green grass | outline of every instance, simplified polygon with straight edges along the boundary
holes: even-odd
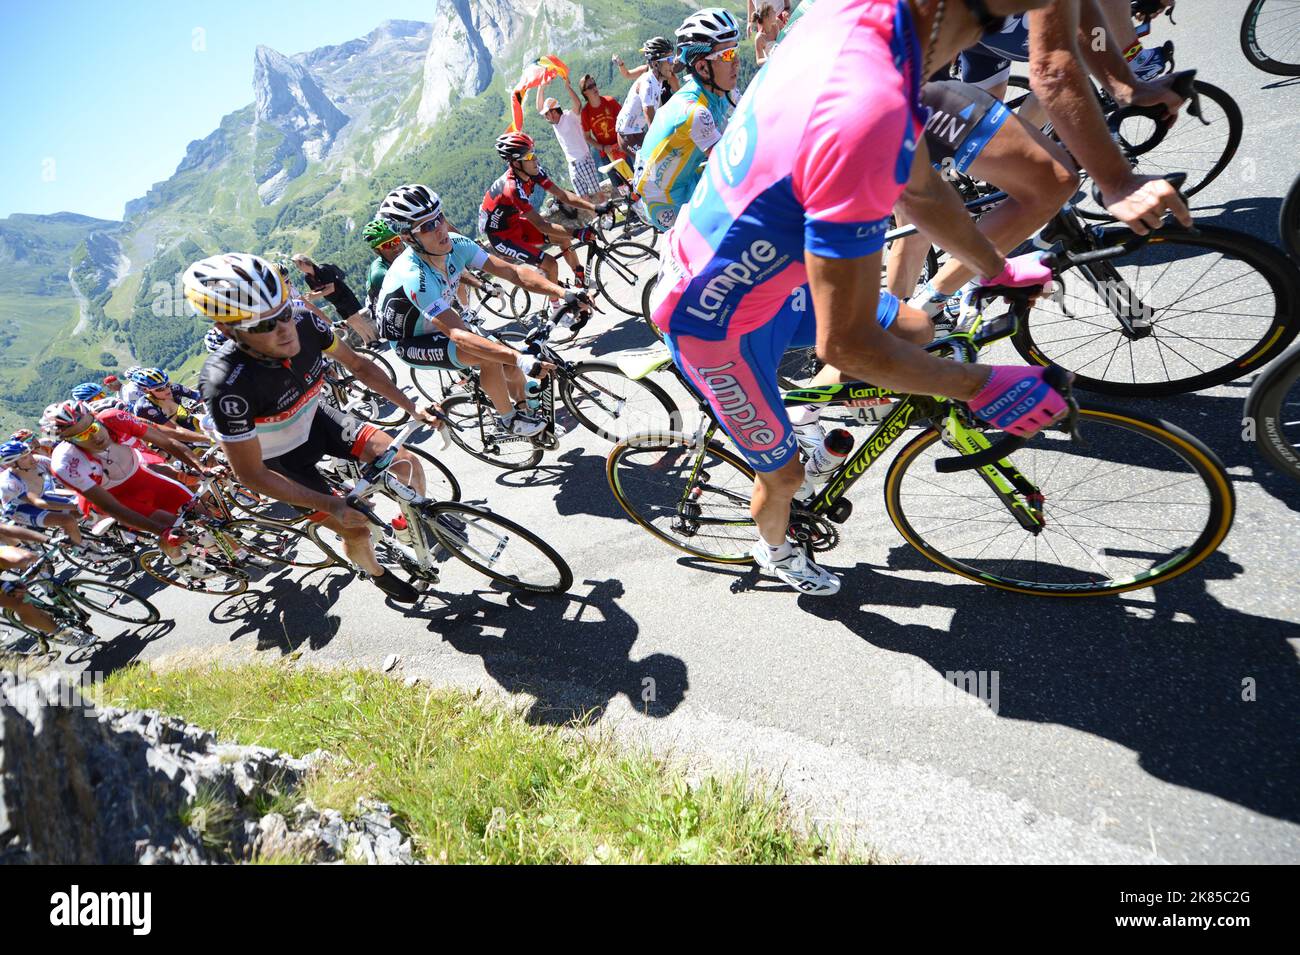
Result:
[[[822,834],[801,829],[775,786],[738,775],[690,781],[680,769],[644,752],[621,749],[601,731],[532,726],[514,709],[480,700],[458,691],[410,687],[369,671],[326,671],[288,666],[251,664],[237,667],[205,666],[154,672],[140,665],[113,673],[102,688],[101,700],[112,705],[156,709],[215,731],[223,740],[274,747],[297,756],[321,747],[333,755],[307,781],[304,792],[318,807],[350,812],[361,795],[389,802],[425,860],[457,863],[579,863],[592,861],[658,863],[793,863],[858,861]]]

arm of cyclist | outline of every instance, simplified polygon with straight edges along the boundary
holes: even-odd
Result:
[[[146,429],[141,438],[175,459],[181,462],[196,473],[201,474],[209,473],[209,469],[204,467],[188,446],[163,431],[161,426],[151,423],[146,423]],[[172,431],[182,430],[172,427]]]
[[[1052,121],[1057,135],[1098,185],[1107,210],[1136,233],[1143,235],[1160,226],[1165,210],[1171,211],[1184,226],[1191,226],[1191,216],[1173,186],[1163,179],[1136,175],[1109,132],[1087,74],[1078,57],[1079,0],[1055,0],[1049,6],[1029,12],[1030,51],[1029,58],[1030,85]]]
[[[432,414],[416,406],[396,384],[382,371],[378,365],[367,357],[359,354],[342,340],[336,338],[334,344],[329,350],[329,355],[350,372],[355,378],[372,391],[389,400],[412,416],[434,427],[441,427],[442,422]]]
[[[1129,62],[1123,55],[1122,46],[1109,29],[1104,14],[1096,0],[1083,0],[1080,12],[1079,48],[1092,74],[1121,106],[1136,105],[1140,106],[1163,105],[1167,113],[1166,124],[1171,125],[1176,122],[1179,111],[1185,100],[1170,87],[1171,76],[1152,83],[1142,81],[1134,75]]]
[[[551,281],[538,269],[509,262],[495,255],[489,254],[487,261],[483,267],[484,271],[496,277],[506,280],[531,292],[537,292],[553,298],[563,297],[568,289]]]
[[[535,210],[531,209],[523,213],[526,219],[531,223],[547,238],[559,244],[562,249],[567,249],[569,240],[573,237],[570,230],[547,221]]]
[[[0,543],[9,542],[46,543],[45,535],[34,529],[21,527],[13,524],[0,524]]]
[[[260,441],[255,435],[251,438],[229,442],[222,441],[221,446],[233,471],[241,484],[255,493],[296,506],[325,513],[337,519],[347,528],[363,527],[367,522],[365,516],[355,509],[347,506],[344,498],[314,491],[267,467],[262,457]]]
[[[939,174],[930,163],[926,141],[922,139],[917,143],[908,183],[898,201],[898,208],[930,239],[982,276],[987,277],[995,276],[1002,270],[1005,260],[981,232],[965,209],[959,194]]]

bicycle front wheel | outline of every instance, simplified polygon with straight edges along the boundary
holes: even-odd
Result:
[[[491,410],[481,405],[471,395],[458,395],[442,402],[442,412],[457,427],[448,429],[450,440],[470,455],[494,466],[508,470],[516,470],[534,467],[541,461],[543,451],[527,438],[508,434],[501,428]]]
[[[1253,386],[1246,405],[1247,418],[1253,422],[1256,446],[1272,465],[1300,481],[1300,346],[1296,346],[1276,364],[1261,374]]]
[[[425,525],[436,537],[441,545],[460,561],[494,580],[514,588],[543,593],[563,593],[574,583],[572,571],[558,552],[537,535],[514,522],[484,509],[458,503],[434,504],[424,512],[429,518]]]
[[[1037,534],[1024,529],[1012,511],[1028,501],[1010,503],[995,493],[982,471],[936,472],[934,459],[954,456],[935,429],[927,429],[900,450],[886,477],[885,496],[889,517],[909,544],[944,569],[980,583],[1023,594],[1076,597],[1116,594],[1161,583],[1192,569],[1214,553],[1227,534],[1234,516],[1234,496],[1222,464],[1201,441],[1165,422],[1098,408],[1081,409],[1079,424],[1087,443],[1073,442],[1062,431],[1046,431],[1008,457],[1015,469],[1041,492],[1043,521]]]
[[[1247,60],[1256,68],[1275,75],[1288,76],[1300,76],[1300,6],[1292,0],[1253,0],[1246,12],[1240,29],[1240,43]]]
[[[1270,244],[1234,231],[1202,226],[1196,234],[1173,230],[1152,236],[1148,242],[1121,258],[1068,269],[1060,276],[1056,293],[1040,300],[1012,339],[1017,351],[1030,363],[1059,365],[1076,374],[1075,387],[1101,393],[1140,397],[1158,397],[1200,390],[1240,378],[1274,359],[1300,332],[1300,294],[1293,265]],[[1151,329],[1139,338],[1126,332],[1118,315],[1144,313]],[[1119,244],[1132,236],[1125,228],[1103,230],[1097,245]]]
[[[144,624],[154,623],[160,619],[159,611],[146,599],[132,593],[125,588],[102,581],[81,578],[65,582],[63,586],[65,591],[76,603],[89,610],[111,618],[131,623]]]
[[[275,522],[252,519],[238,519],[228,523],[221,528],[221,532],[255,555],[275,565],[314,569],[329,566],[335,563],[335,557],[312,534],[310,529],[286,526]]]
[[[219,568],[211,576],[199,578],[191,576],[182,569],[175,566],[160,549],[147,550],[140,555],[140,564],[148,574],[164,584],[192,592],[223,596],[239,595],[248,589],[249,577],[241,571],[230,568]]]
[[[658,255],[654,248],[637,242],[621,241],[611,244],[603,249],[596,261],[594,275],[597,289],[609,303],[624,314],[635,317],[642,315],[642,287],[652,275],[656,274]]]
[[[584,427],[608,441],[615,442],[631,434],[652,431],[668,432],[679,428],[681,416],[672,399],[662,387],[647,379],[632,379],[623,374],[616,363],[600,361],[583,361],[573,366],[573,376],[562,379],[559,386],[560,397],[565,406]]]
[[[695,446],[693,437],[679,432],[637,434],[616,445],[607,459],[607,480],[616,499],[628,516],[657,538],[686,553],[712,562],[738,564],[752,562],[750,551],[758,533],[749,512],[754,482],[754,472],[740,457],[715,441],[704,447]]]

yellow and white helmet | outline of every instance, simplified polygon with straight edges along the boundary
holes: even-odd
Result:
[[[249,253],[226,253],[211,256],[193,263],[185,272],[182,280],[185,297],[200,315],[221,324],[235,325],[263,320],[281,311],[289,302],[289,289],[279,270],[267,260]]]

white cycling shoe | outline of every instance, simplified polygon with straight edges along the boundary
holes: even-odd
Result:
[[[812,596],[830,596],[839,592],[841,585],[840,578],[808,559],[801,547],[794,546],[790,555],[773,561],[769,556],[767,545],[760,539],[750,551],[757,565],[801,593]]]
[[[498,424],[507,433],[515,436],[530,437],[545,429],[546,422],[535,416],[521,411],[517,411],[505,416],[498,416]]]

